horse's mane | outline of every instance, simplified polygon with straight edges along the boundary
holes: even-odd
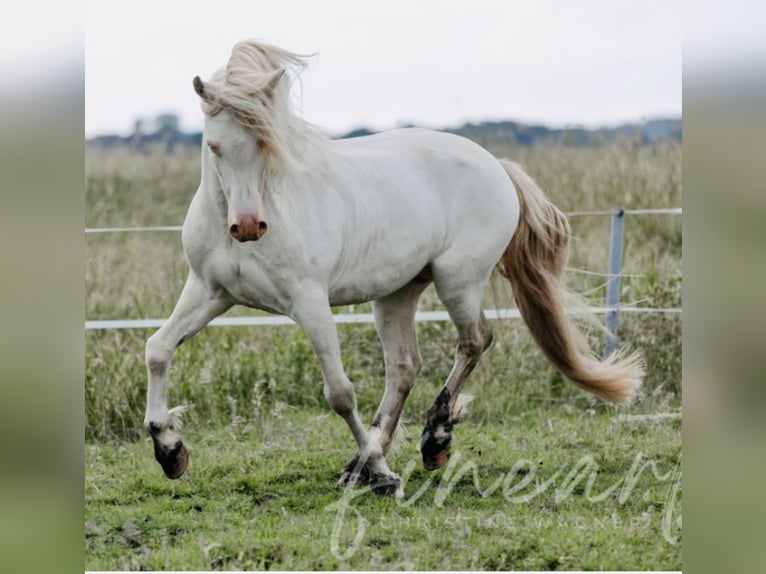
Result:
[[[291,169],[305,170],[313,166],[323,155],[326,139],[318,130],[293,113],[289,98],[291,83],[308,64],[303,56],[266,44],[254,41],[243,41],[234,45],[228,64],[213,75],[212,82],[217,88],[215,101],[202,101],[202,111],[209,116],[214,116],[225,108],[231,113],[237,122],[255,134],[259,139],[267,159],[267,170],[272,175],[288,173]],[[278,81],[273,88],[269,85],[274,79]]]

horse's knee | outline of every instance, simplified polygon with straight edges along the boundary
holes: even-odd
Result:
[[[167,348],[157,336],[157,332],[147,340],[145,347],[145,363],[148,370],[155,375],[162,375],[165,371],[172,355],[172,351]]]
[[[356,408],[356,401],[353,386],[347,378],[342,380],[328,382],[326,381],[324,387],[324,395],[331,408],[337,413],[345,418],[348,415]]]

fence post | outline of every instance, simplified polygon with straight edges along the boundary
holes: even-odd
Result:
[[[608,278],[606,292],[606,306],[611,308],[606,312],[606,331],[603,355],[605,358],[615,350],[617,342],[617,336],[619,312],[618,308],[620,296],[620,277],[622,262],[622,254],[624,235],[624,216],[625,212],[623,208],[616,208],[612,209]]]

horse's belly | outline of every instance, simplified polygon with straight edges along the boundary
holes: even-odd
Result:
[[[423,272],[427,266],[428,262],[419,258],[394,267],[383,268],[363,267],[353,274],[337,276],[330,286],[329,293],[330,304],[334,306],[343,305],[358,304],[382,298],[396,291],[413,280],[427,281],[426,276]]]
[[[333,287],[329,294],[329,301],[331,306],[349,305],[360,304],[379,299],[395,291],[400,287],[407,283],[407,280],[399,285],[389,285],[385,286],[379,285],[350,285]]]

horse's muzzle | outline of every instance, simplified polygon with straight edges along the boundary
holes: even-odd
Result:
[[[267,232],[268,228],[267,222],[254,219],[241,220],[230,225],[229,230],[231,237],[241,242],[252,241],[257,241]]]

